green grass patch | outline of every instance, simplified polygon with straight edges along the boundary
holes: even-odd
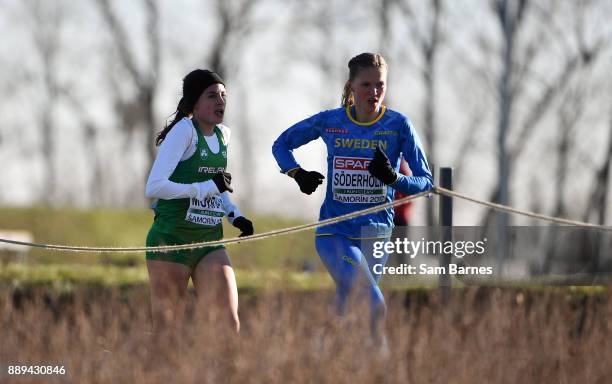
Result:
[[[0,284],[16,288],[21,287],[44,286],[64,290],[69,286],[80,285],[88,285],[106,287],[118,287],[143,284],[148,284],[148,274],[145,266],[138,266],[129,268],[110,265],[58,264],[30,264],[8,263],[0,268]],[[240,289],[272,290],[277,289],[312,290],[333,288],[333,280],[324,272],[311,273],[282,270],[270,270],[236,269],[237,282]]]
[[[144,245],[146,236],[153,219],[152,211],[148,209],[88,209],[36,207],[26,208],[12,208],[2,207],[0,211],[0,229],[29,231],[33,236],[35,242],[67,245],[123,247]],[[35,248],[30,248],[26,255],[18,256],[5,251],[0,253],[0,284],[39,284],[64,287],[74,284],[92,284],[104,286],[143,284],[148,281],[144,253],[94,253],[60,252]],[[237,274],[239,287],[261,289],[284,287],[299,289],[333,288],[333,283],[319,260],[314,247],[314,230],[242,244],[228,245],[227,249]],[[453,289],[459,289],[469,285],[505,287],[535,291],[559,291],[575,296],[604,294],[609,289],[604,285],[588,285],[588,276],[582,277],[584,285],[575,275],[574,282],[558,277],[529,278],[523,281],[465,280],[453,279]],[[392,290],[413,289],[429,289],[437,287],[437,278],[405,277],[397,279],[386,276],[382,281],[383,288]],[[262,215],[249,216],[254,223],[256,233],[303,224],[303,222]],[[224,220],[225,238],[238,236],[238,231]],[[314,272],[310,273],[302,272],[305,268]],[[600,278],[597,284],[604,284]]]
[[[39,264],[7,263],[0,268],[0,286],[16,288],[47,287],[55,291],[69,291],[77,286],[91,286],[104,288],[123,287],[148,284],[148,274],[145,266],[123,267],[112,265],[58,264]],[[235,269],[239,289],[256,291],[281,289],[305,291],[334,289],[334,284],[330,276],[324,271],[311,273],[294,271],[286,269],[242,269]],[[555,286],[520,284],[509,282],[503,282],[499,284],[479,285],[484,288],[512,289],[517,291],[562,294],[572,298],[610,294],[611,286]],[[413,278],[402,281],[382,281],[382,286],[385,291],[409,291],[438,289],[437,284],[430,279]],[[453,290],[460,290],[470,287],[459,282],[453,282]]]
[[[148,209],[100,209],[48,208],[38,207],[26,208],[0,207],[0,229],[29,231],[33,236],[35,242],[40,243],[80,246],[128,247],[145,246],[145,239],[153,219],[152,211]],[[253,242],[228,246],[228,252],[235,266],[242,269],[266,268],[288,268],[299,272],[307,262],[321,268],[314,247],[314,230],[289,235]],[[145,264],[144,253],[103,253],[61,252],[35,248],[30,248],[24,260],[29,263],[62,264],[72,263],[112,265],[122,267],[131,267]],[[257,215],[248,217],[253,221],[257,233],[303,224],[299,221],[282,219],[270,216]],[[224,232],[226,238],[236,237],[240,232],[224,220]],[[15,257],[2,252],[0,262],[14,261]]]

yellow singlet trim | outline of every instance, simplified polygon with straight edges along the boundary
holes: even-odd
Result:
[[[361,126],[368,126],[373,124],[380,120],[384,114],[386,110],[386,106],[384,104],[381,108],[381,111],[379,115],[373,120],[369,122],[364,122],[366,123],[359,122],[354,119],[351,114],[350,111],[351,106],[347,106],[346,108],[346,112],[349,119],[354,123]]]

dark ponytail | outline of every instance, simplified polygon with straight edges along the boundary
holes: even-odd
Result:
[[[177,106],[174,118],[171,123],[166,125],[163,130],[156,135],[155,141],[155,145],[158,146],[161,144],[172,127],[182,119],[191,115],[195,104],[204,90],[210,86],[217,83],[225,85],[220,76],[216,73],[208,70],[196,69],[185,76],[183,80],[183,95]]]
[[[176,113],[175,111],[175,116],[171,123],[166,125],[163,130],[159,132],[156,136],[155,141],[155,145],[158,146],[162,143],[165,138],[167,134],[172,128],[172,127],[182,119],[189,116],[189,112],[185,111],[184,104],[184,97],[178,102]]]

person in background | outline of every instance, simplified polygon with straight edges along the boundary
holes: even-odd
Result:
[[[394,207],[394,228],[392,233],[391,240],[408,238],[408,228],[413,202],[409,201],[405,203]],[[407,162],[402,157],[400,164],[399,173],[408,176],[412,175]],[[396,265],[400,265],[409,262],[410,258],[404,253],[397,255]],[[401,191],[395,190],[394,199],[397,200],[408,196],[400,192]]]

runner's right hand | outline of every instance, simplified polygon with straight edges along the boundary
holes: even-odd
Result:
[[[222,193],[225,191],[233,192],[233,190],[230,184],[231,184],[231,174],[223,171],[218,171],[218,172],[212,179],[220,193]]]
[[[315,171],[306,171],[300,168],[296,172],[293,177],[296,181],[299,186],[301,191],[306,194],[310,195],[317,189],[318,185],[321,185],[325,177],[321,174]]]

